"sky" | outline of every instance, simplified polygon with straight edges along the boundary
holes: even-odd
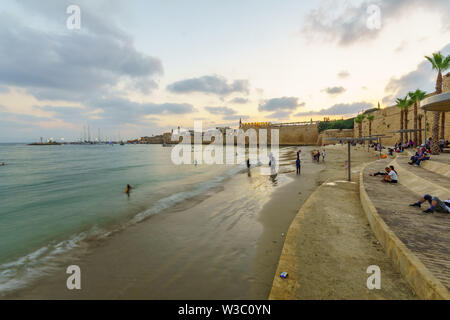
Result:
[[[34,142],[42,138],[70,141],[80,140],[89,125],[92,138],[129,139],[160,134],[178,126],[192,128],[195,120],[202,120],[204,128],[220,126],[237,127],[240,119],[246,122],[268,121],[285,122],[348,118],[380,104],[384,107],[392,105],[397,97],[419,88],[428,92],[433,92],[436,74],[424,57],[438,51],[450,55],[450,0],[357,0],[353,1],[331,0],[304,1],[294,0],[191,0],[94,0],[2,0],[0,6],[0,142]],[[73,11],[67,12],[69,5],[76,5],[80,9],[79,28],[73,28]]]

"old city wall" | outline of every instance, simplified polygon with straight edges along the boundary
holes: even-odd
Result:
[[[372,135],[383,134],[381,135],[393,136],[390,138],[383,138],[381,143],[388,145],[394,145],[395,143],[400,141],[400,133],[392,133],[392,131],[400,130],[400,110],[397,106],[392,106],[370,113],[376,117],[372,123]],[[410,106],[408,113],[408,129],[414,129],[414,106]],[[433,119],[433,115],[432,112],[427,112],[427,133],[428,137],[431,137],[431,131]],[[448,111],[446,114],[446,124],[445,139],[450,141],[450,116]],[[446,92],[450,91],[450,73],[444,76],[443,91]],[[363,121],[362,128],[362,136],[369,136],[369,122],[367,119]],[[422,119],[421,121],[423,130],[425,128],[424,113],[419,107],[418,110],[418,115],[422,115]],[[358,124],[355,122],[354,131],[354,136],[358,138],[359,134]],[[422,131],[422,142],[425,141],[423,137],[424,133]],[[412,133],[412,138],[414,141],[414,133]],[[408,135],[408,140],[409,138],[410,132]]]

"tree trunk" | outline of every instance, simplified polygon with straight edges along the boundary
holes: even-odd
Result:
[[[440,112],[436,111],[433,111],[433,117],[432,134],[432,138],[431,151],[433,155],[437,155],[440,153],[439,144],[439,128]],[[440,70],[439,70],[436,82],[436,94],[441,94],[442,92],[442,74]]]
[[[414,137],[414,141],[416,146],[418,143],[418,133],[417,129],[418,113],[418,104],[417,99],[414,104]]]
[[[441,115],[441,135],[440,137],[441,139],[445,139],[445,127],[446,123],[445,116],[445,112],[442,112]]]
[[[434,110],[433,115],[432,135],[431,152],[434,155],[438,155],[440,151],[439,146],[439,128],[440,112]]]
[[[436,94],[441,94],[442,92],[442,86],[443,82],[442,75],[441,71],[439,70],[436,82]]]
[[[403,130],[403,109],[401,109],[400,114],[400,130]],[[401,131],[400,136],[400,141],[402,145],[403,143],[403,131]]]
[[[405,124],[404,129],[407,130],[408,128],[408,108],[405,108],[405,113],[404,118],[405,116],[404,120]],[[408,132],[404,133],[406,134],[406,142],[409,143],[410,138],[408,138]]]
[[[421,145],[422,143],[422,117],[421,115],[418,119],[419,134],[418,135],[418,142],[417,140],[418,145]]]

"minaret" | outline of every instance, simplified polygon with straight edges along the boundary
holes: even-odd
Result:
[[[240,130],[242,127],[242,120],[240,117],[239,126]]]

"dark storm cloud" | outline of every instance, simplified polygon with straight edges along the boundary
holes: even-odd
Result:
[[[230,83],[224,77],[216,75],[207,75],[202,77],[186,79],[184,80],[178,81],[167,86],[167,90],[174,93],[192,93],[197,92],[209,94],[223,95],[227,95],[233,93],[241,93],[248,94],[249,90],[249,82],[246,80],[236,80]]]
[[[261,111],[278,111],[293,110],[297,109],[297,108],[305,105],[305,103],[299,103],[298,98],[296,97],[283,97],[279,98],[275,98],[268,100],[265,101],[260,104],[258,110]]]

